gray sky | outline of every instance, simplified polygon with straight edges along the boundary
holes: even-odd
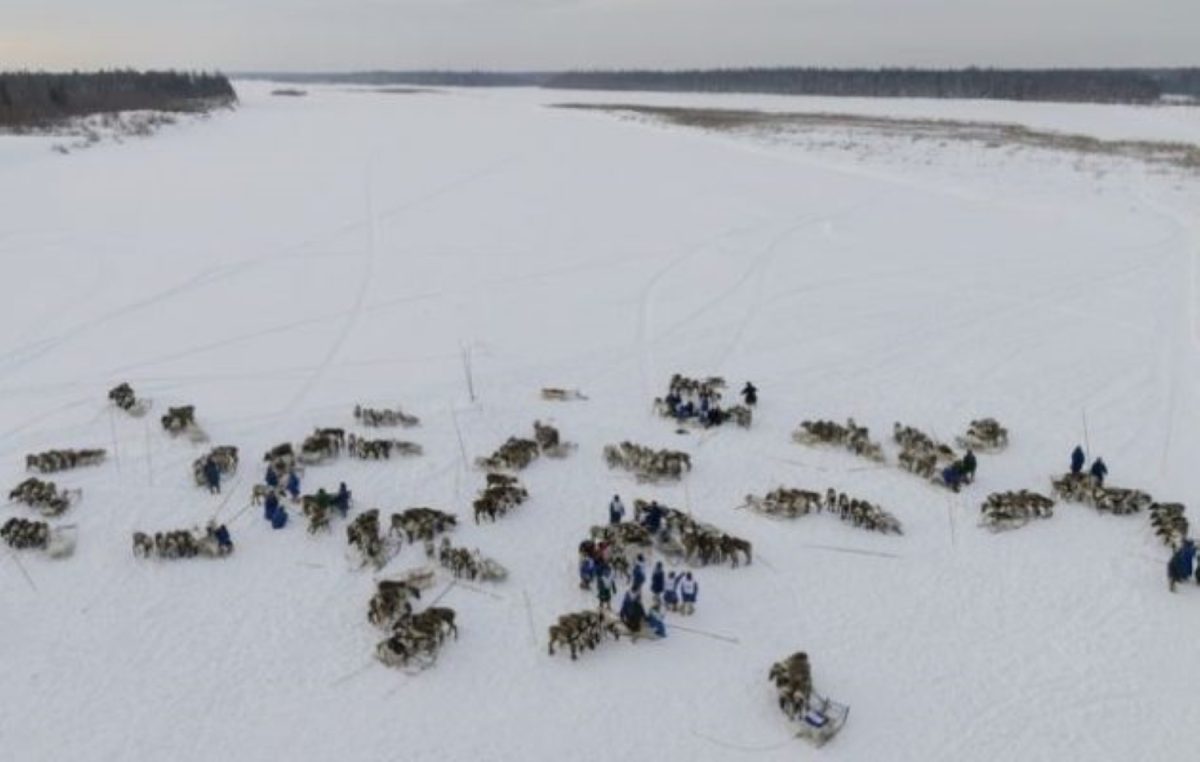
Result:
[[[928,66],[1041,66],[1200,65],[1200,0],[4,0],[0,20],[0,68],[89,68],[120,65],[243,70],[317,70],[441,68],[544,69],[607,67],[697,67],[731,65]]]

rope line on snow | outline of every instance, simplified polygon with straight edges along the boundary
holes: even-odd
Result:
[[[527,590],[523,588],[522,592],[526,614],[527,623],[529,628],[530,641],[531,645],[537,646],[537,639],[536,630],[533,619],[532,605]]]
[[[439,595],[429,602],[428,606],[434,606],[453,588],[457,585],[457,580],[451,580]]]
[[[801,547],[811,548],[851,554],[882,557],[887,558],[899,559],[904,557],[898,554],[882,551],[875,551],[834,546],[817,544],[802,544]]]
[[[360,667],[345,675],[331,683],[329,687],[336,687],[345,683],[369,669],[374,664],[373,660],[369,660]]]
[[[36,593],[38,592],[36,584],[34,584],[34,577],[29,576],[29,572],[25,570],[25,564],[21,563],[19,558],[17,558],[17,551],[8,551],[8,556],[12,557],[13,563],[17,563],[17,569],[20,569],[20,574],[25,578],[25,582],[29,582],[29,587]]]
[[[668,622],[667,624],[668,628],[678,630],[686,633],[695,634],[736,645],[740,645],[740,640],[733,636],[729,636],[689,627]]]
[[[785,747],[792,743],[793,738],[789,738],[776,744],[755,746],[746,745],[725,741],[700,732],[693,728],[691,731],[692,735],[724,748],[733,750],[749,752],[763,752],[777,750]]]

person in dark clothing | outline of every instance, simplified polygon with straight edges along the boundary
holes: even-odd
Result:
[[[288,524],[288,514],[286,508],[280,504],[272,516],[270,520],[273,529],[282,529]]]
[[[968,484],[973,482],[977,466],[977,462],[976,457],[972,450],[968,448],[962,460],[962,470],[963,480]]]
[[[333,499],[326,491],[324,488],[320,488],[315,496],[315,500],[318,506],[322,510],[327,510],[332,504]]]
[[[268,493],[264,501],[264,518],[273,523],[275,514],[281,509],[278,497],[276,493],[273,491]]]
[[[220,481],[221,473],[219,467],[211,457],[206,459],[203,468],[203,475],[209,492],[215,494],[220,493]]]
[[[286,489],[288,493],[294,501],[299,499],[300,495],[300,481],[298,476],[294,470],[288,472],[286,483]]]
[[[596,580],[598,604],[600,609],[611,611],[611,601],[615,591],[615,583],[608,574],[601,573],[597,575]]]
[[[942,478],[944,483],[953,491],[957,493],[960,489],[962,480],[962,466],[959,461],[955,461],[942,471]]]
[[[1193,540],[1188,539],[1183,542],[1181,546],[1172,556],[1168,564],[1169,590],[1174,593],[1177,582],[1184,582],[1192,575],[1196,554],[1196,548]],[[1200,575],[1196,578],[1200,581]]]
[[[676,416],[677,414],[678,407],[682,401],[680,396],[674,392],[670,392],[665,398],[664,401],[671,416]]]
[[[333,498],[333,505],[345,519],[348,512],[351,499],[351,494],[345,483],[341,481],[337,495]]]
[[[1085,462],[1086,457],[1084,452],[1078,444],[1071,454],[1071,474],[1078,474],[1081,472]]]
[[[633,593],[638,594],[646,579],[644,567],[644,556],[639,554],[631,572],[631,589]]]
[[[279,486],[279,475],[273,465],[268,465],[265,477],[265,482],[269,487],[276,488]]]
[[[756,405],[757,401],[757,390],[751,382],[747,381],[741,393],[746,405],[752,407]]]
[[[641,523],[651,534],[657,534],[661,528],[665,512],[662,507],[653,499],[642,514]]]
[[[1107,476],[1108,471],[1107,467],[1102,458],[1097,457],[1092,464],[1089,470],[1090,475],[1094,478],[1098,486],[1103,486],[1105,477]]]
[[[639,632],[644,621],[646,614],[645,609],[638,594],[630,592],[627,592],[623,600],[619,615],[622,621],[632,634]]]
[[[665,573],[661,561],[656,563],[651,575],[650,584],[650,590],[653,596],[654,605],[661,605],[662,596],[665,589]]]
[[[227,554],[233,551],[233,545],[231,536],[226,526],[223,524],[216,528],[214,535],[221,553]]]

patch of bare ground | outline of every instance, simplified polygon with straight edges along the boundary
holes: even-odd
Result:
[[[759,131],[764,132],[814,132],[832,128],[856,130],[876,135],[943,141],[949,140],[979,143],[992,148],[1016,146],[1073,153],[1078,155],[1111,157],[1179,168],[1192,172],[1200,172],[1200,144],[1138,140],[1106,140],[1084,135],[1042,131],[1015,124],[934,119],[897,118],[829,113],[777,113],[748,110],[648,106],[642,105],[561,103],[554,107],[637,115],[680,126],[723,132]]]

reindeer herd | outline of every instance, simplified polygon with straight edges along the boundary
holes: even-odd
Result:
[[[891,513],[868,501],[854,498],[830,488],[824,493],[794,488],[778,487],[762,497],[747,493],[743,506],[761,514],[777,518],[796,518],[823,511],[838,518],[854,527],[886,534],[903,534],[901,522]]]
[[[690,472],[692,467],[690,456],[685,452],[667,449],[657,450],[627,441],[624,441],[617,445],[605,445],[603,452],[604,457],[609,469],[617,468],[632,472],[639,482],[676,481],[682,479],[686,472]]]
[[[634,558],[653,553],[692,565],[729,564],[733,569],[753,562],[752,544],[675,508],[635,499],[635,520],[592,527],[578,549],[588,555],[601,546],[616,573],[628,578]],[[452,544],[448,534],[459,524],[455,514],[425,506],[391,513],[385,528],[380,508],[365,509],[346,523],[347,547],[363,566],[383,569],[404,544],[422,544],[427,558],[459,580],[503,581],[509,573],[499,561]],[[378,579],[366,613],[369,623],[387,634],[376,646],[375,656],[387,666],[429,666],[449,638],[459,635],[455,610],[433,604],[416,611],[414,605],[435,580],[435,566],[426,566],[396,578]],[[512,436],[475,464],[484,472],[484,482],[472,505],[475,524],[494,522],[527,501],[530,493],[515,475],[542,457],[562,459],[577,449],[554,426],[535,420],[531,438]],[[899,520],[884,508],[830,488],[822,492],[780,486],[762,496],[747,495],[743,507],[765,516],[789,519],[828,512],[853,527],[888,534],[903,534]],[[267,451],[262,459],[279,474],[332,462],[345,453],[362,461],[421,456],[423,447],[417,443],[387,438],[370,438],[337,427],[316,429],[296,445],[285,441]],[[1118,515],[1148,509],[1154,533],[1173,548],[1185,539],[1189,528],[1181,503],[1157,503],[1144,491],[1103,486],[1087,475],[1067,474],[1051,480],[1054,497]],[[232,547],[223,528],[210,524],[203,529],[133,533],[133,553],[140,558],[176,559],[226,556]],[[631,472],[639,482],[679,482],[693,469],[689,453],[623,441],[602,448],[606,466]],[[630,632],[607,610],[585,610],[562,615],[548,629],[548,652],[564,648],[572,658]],[[683,421],[682,409],[714,410],[747,428],[753,414],[748,406],[719,407],[725,381],[717,376],[698,380],[675,373],[665,396],[654,401],[659,414]],[[914,427],[895,422],[892,430],[900,467],[936,483],[942,466],[962,462],[955,448]],[[796,443],[838,447],[878,465],[887,462],[882,444],[871,439],[869,430],[849,418],[844,422],[805,419],[791,435]],[[981,524],[997,532],[1053,516],[1054,499],[1024,489],[990,494],[980,506]],[[784,713],[795,720],[812,707],[813,690],[807,655],[799,651],[772,666],[769,675]],[[8,497],[53,518],[79,501],[82,494],[30,476],[15,487]],[[64,449],[28,454],[25,468],[44,474],[104,463],[105,449]],[[0,529],[0,539],[14,549],[51,548],[59,537],[47,523],[12,517]],[[973,420],[954,444],[972,451],[996,453],[1008,446],[1008,431],[992,418]],[[353,419],[364,428],[414,428],[421,420],[399,408],[373,408],[358,404],[353,409]],[[169,407],[160,422],[170,436],[186,434],[196,443],[208,439],[196,421],[194,405]],[[238,448],[220,445],[192,462],[193,479],[201,485],[209,461],[227,476],[238,468]],[[299,497],[311,535],[331,529],[331,500],[322,492]],[[151,406],[125,382],[111,389],[108,396],[115,409],[141,417]],[[587,400],[577,389],[543,388],[541,399],[559,402]],[[272,489],[255,484],[253,500],[263,499]]]

